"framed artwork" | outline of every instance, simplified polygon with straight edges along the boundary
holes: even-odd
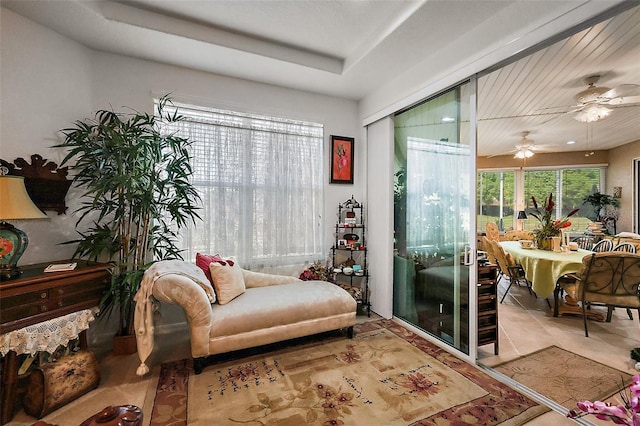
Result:
[[[353,184],[354,174],[354,138],[331,135],[331,156],[330,183],[334,183]]]

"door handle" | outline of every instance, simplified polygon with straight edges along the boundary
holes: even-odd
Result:
[[[464,258],[463,256],[464,261],[464,265],[469,266],[473,264],[474,262],[474,256],[472,255],[472,251],[470,246],[469,244],[465,244],[464,249]]]

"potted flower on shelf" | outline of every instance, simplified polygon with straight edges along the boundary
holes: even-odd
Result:
[[[96,111],[95,118],[76,122],[74,127],[61,130],[65,137],[64,142],[57,146],[69,150],[62,164],[74,161],[70,166],[74,183],[82,192],[82,203],[76,211],[80,217],[75,225],[81,238],[68,242],[78,244],[73,257],[110,261],[113,265],[110,289],[100,303],[100,318],[109,318],[114,311],[118,313],[118,327],[114,341],[114,354],[135,353],[134,314],[134,298],[145,270],[154,260],[182,258],[180,250],[177,246],[177,234],[182,227],[198,218],[196,203],[200,197],[189,180],[192,172],[188,150],[189,141],[172,133],[165,134],[158,126],[162,123],[175,123],[182,119],[175,108],[166,108],[172,103],[166,95],[159,100],[156,116],[145,113],[121,114],[106,110]]]
[[[534,196],[531,197],[533,205],[535,210],[530,213],[530,215],[537,219],[540,223],[538,227],[533,232],[538,249],[550,250],[552,249],[551,238],[560,236],[563,229],[571,226],[571,222],[567,219],[579,211],[579,209],[572,210],[567,216],[560,220],[551,219],[554,211],[555,204],[553,200],[553,195],[551,192],[545,203],[541,211]]]

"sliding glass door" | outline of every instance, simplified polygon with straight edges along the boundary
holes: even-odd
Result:
[[[469,354],[469,266],[471,255],[469,251],[470,231],[470,183],[475,173],[470,160],[469,127],[470,84],[466,83],[395,115],[395,121],[394,254],[394,315],[412,324],[465,353]]]

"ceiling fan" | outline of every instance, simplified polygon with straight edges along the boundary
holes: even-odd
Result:
[[[514,158],[521,159],[526,159],[532,157],[537,152],[542,152],[546,151],[546,146],[538,145],[534,144],[533,140],[528,138],[530,131],[521,132],[522,137],[519,143],[515,144],[513,149],[507,152],[507,153],[491,155],[488,158],[501,155],[505,155],[510,153],[514,153]]]
[[[586,77],[583,81],[589,87],[573,96],[577,104],[562,109],[570,108],[560,115],[576,113],[574,119],[581,122],[593,122],[601,120],[610,115],[614,108],[619,107],[640,104],[640,85],[632,84],[623,84],[614,88],[610,88],[602,86],[595,86],[602,76],[599,75],[593,75]],[[550,121],[558,117],[553,117]]]

